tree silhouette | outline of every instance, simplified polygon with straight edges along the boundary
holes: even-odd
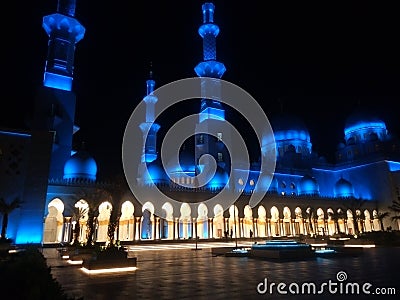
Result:
[[[390,216],[390,213],[388,212],[378,212],[376,216],[374,217],[379,220],[380,226],[382,231],[385,231],[383,221],[384,219]]]
[[[108,225],[108,229],[107,233],[109,241],[109,246],[114,246],[115,242],[115,232],[118,231],[119,221],[121,214],[121,202],[124,195],[128,189],[128,185],[127,184],[124,176],[118,176],[113,180],[113,184],[107,189],[111,196],[112,204],[112,208]]]
[[[387,208],[391,209],[389,210],[395,214],[395,215],[391,217],[392,221],[400,221],[400,201],[398,198],[397,200],[393,200],[392,205]]]
[[[351,211],[353,218],[354,232],[355,230],[354,234],[357,235],[360,233],[359,222],[363,218],[363,214],[361,213],[361,209],[364,205],[366,201],[366,200],[358,198],[346,198],[346,199],[342,201],[343,206],[345,207],[346,211]]]
[[[0,240],[6,240],[6,236],[9,218],[9,214],[16,209],[20,207],[21,207],[22,201],[17,197],[10,202],[7,202],[4,198],[0,198],[0,212],[2,215],[2,221],[1,236]]]

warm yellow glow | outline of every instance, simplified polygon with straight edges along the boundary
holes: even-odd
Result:
[[[314,247],[320,247],[327,246],[327,243],[311,243],[310,245]]]
[[[113,273],[117,273],[122,272],[133,271],[137,270],[137,267],[132,267],[114,268],[102,269],[90,270],[84,267],[80,268],[84,273],[89,274],[96,274]]]
[[[83,263],[83,260],[68,260],[67,262],[72,265],[79,265]]]
[[[361,245],[344,245],[344,247],[356,247],[369,248],[373,248],[376,246],[373,244],[368,244],[364,245],[360,244]]]

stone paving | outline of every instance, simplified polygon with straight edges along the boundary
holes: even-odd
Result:
[[[369,279],[376,285],[391,286],[386,280],[388,273],[399,268],[399,262],[382,264],[384,260],[380,259],[379,249],[370,250],[372,255],[358,258],[326,259],[316,259],[300,261],[277,262],[244,257],[233,257],[213,256],[210,248],[202,248],[197,250],[193,248],[166,250],[162,248],[132,248],[131,254],[137,257],[138,270],[128,273],[89,275],[84,273],[80,270],[80,266],[69,265],[59,257],[56,249],[42,249],[55,278],[69,295],[86,300],[119,299],[155,299],[159,300],[170,299],[271,299],[321,299],[322,295],[309,296],[291,295],[280,295],[275,289],[272,294],[259,294],[256,287],[268,277],[268,282],[296,283],[335,280],[338,272],[345,270],[350,280],[360,282]],[[326,289],[322,298],[349,299],[364,299],[365,295],[328,295]],[[372,279],[367,272],[375,273]],[[385,270],[392,267],[394,270]]]

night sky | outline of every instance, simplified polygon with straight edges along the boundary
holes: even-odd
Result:
[[[398,112],[400,73],[399,20],[395,2],[365,1],[214,1],[216,6],[214,21],[221,28],[217,41],[217,59],[225,64],[227,70],[223,79],[242,87],[258,101],[269,117],[281,111],[298,114],[308,126],[314,151],[329,158],[343,137],[343,126],[346,118],[359,104],[375,111],[385,121],[389,131],[396,135],[400,135],[400,121]],[[123,132],[130,115],[138,103],[145,95],[150,61],[157,87],[177,80],[196,76],[193,69],[202,59],[202,40],[196,31],[202,22],[201,5],[204,1],[89,1],[77,0],[76,17],[86,29],[85,37],[77,45],[75,56],[74,91],[77,96],[76,123],[82,128],[73,139],[77,146],[83,141],[99,165],[98,178],[105,178],[122,171],[121,148]],[[48,38],[41,26],[43,16],[56,12],[57,0],[15,2],[4,12],[10,17],[1,19],[3,31],[2,87],[3,103],[1,111],[0,127],[25,128],[31,112],[37,87],[41,85],[46,58]],[[193,106],[180,111],[197,113],[200,106]],[[169,116],[161,123],[164,129],[173,118]]]

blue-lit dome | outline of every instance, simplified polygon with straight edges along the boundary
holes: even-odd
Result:
[[[343,178],[340,178],[336,183],[334,189],[334,193],[335,197],[352,197],[354,196],[353,187],[351,183]]]
[[[97,173],[97,165],[95,160],[91,157],[87,151],[81,150],[72,155],[69,160],[65,163],[64,168],[64,173],[63,178],[67,180],[77,179],[82,180],[82,179],[86,180],[95,181]]]
[[[280,114],[271,118],[271,126],[273,130],[276,144],[277,152],[277,156],[283,156],[285,152],[291,149],[298,153],[302,153],[304,155],[309,155],[312,150],[312,146],[309,132],[305,124],[301,119],[296,116],[289,114]]]
[[[301,178],[300,183],[298,189],[299,187],[299,195],[314,195],[319,194],[319,187],[317,182],[315,178],[314,178],[309,175],[305,175]]]
[[[370,111],[365,109],[359,108],[354,112],[346,119],[344,133],[347,144],[353,144],[364,141],[377,140],[377,139],[382,140],[387,137],[387,131],[385,122],[379,118]]]

